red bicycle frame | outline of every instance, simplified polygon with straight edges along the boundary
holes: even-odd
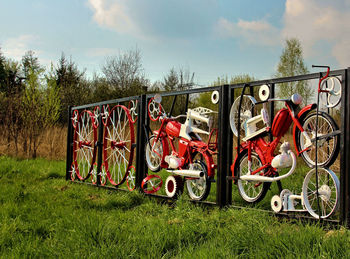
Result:
[[[178,169],[183,169],[189,164],[193,164],[193,158],[195,154],[200,153],[206,161],[208,173],[208,178],[214,178],[215,174],[216,165],[213,160],[212,155],[217,153],[215,150],[217,146],[216,142],[214,143],[209,143],[214,131],[216,130],[216,138],[217,136],[217,130],[213,129],[210,133],[208,143],[206,143],[198,139],[188,140],[179,136],[178,147],[178,151],[176,150],[175,141],[176,137],[172,136],[167,133],[165,129],[167,124],[171,122],[177,120],[167,118],[163,118],[161,121],[161,127],[157,130],[153,131],[153,134],[156,136],[153,143],[155,143],[160,139],[162,144],[163,150],[163,155],[157,153],[158,156],[161,157],[161,168],[168,168],[168,165],[164,158],[170,154],[169,145],[170,141],[171,154],[181,159],[181,165]]]
[[[251,154],[253,149],[257,153],[263,165],[249,174],[253,175],[259,173],[262,175],[267,176],[275,175],[276,171],[271,165],[271,161],[275,156],[274,152],[280,141],[290,126],[292,122],[294,123],[293,128],[293,137],[295,149],[298,156],[309,149],[309,147],[303,150],[299,150],[297,143],[297,129],[303,134],[304,130],[300,123],[300,122],[311,110],[316,108],[316,104],[312,104],[308,105],[301,109],[297,116],[295,116],[295,112],[293,106],[289,102],[289,100],[285,100],[286,108],[282,109],[276,115],[276,121],[275,119],[272,126],[273,128],[275,123],[283,126],[282,132],[277,134],[274,139],[270,142],[266,142],[263,137],[257,137],[247,141],[241,144],[240,150],[240,154],[246,150],[247,150],[248,154],[248,161],[251,161]],[[239,154],[237,154],[233,163],[231,166],[231,170],[234,176],[236,174],[234,170]],[[288,118],[282,116],[278,117],[281,111],[288,112]],[[273,99],[269,101],[277,101]],[[272,130],[269,127],[268,130]],[[268,169],[267,171],[264,169]]]

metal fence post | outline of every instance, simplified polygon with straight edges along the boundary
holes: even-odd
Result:
[[[222,207],[227,205],[227,199],[226,201],[227,196],[226,192],[227,184],[227,179],[226,177],[229,170],[228,160],[229,160],[227,151],[228,145],[227,137],[228,133],[229,117],[228,109],[229,101],[228,95],[229,95],[229,85],[223,85],[220,89],[219,115],[219,123],[218,128],[219,132],[218,141],[218,159],[217,188],[216,199],[218,206]]]
[[[232,171],[231,173],[230,167],[232,163],[233,149],[233,133],[231,129],[229,119],[230,109],[234,101],[234,88],[228,87],[230,86],[225,86],[225,88],[228,88],[228,101],[227,105],[225,109],[227,110],[228,116],[227,122],[225,126],[226,138],[227,145],[226,150],[227,155],[226,162],[226,167],[227,169],[225,177],[226,181],[226,204],[231,206],[232,202],[232,181],[229,177],[233,176],[232,175]]]
[[[270,126],[271,128],[272,124],[274,117],[274,103],[276,102],[271,102],[273,101],[269,102],[269,116],[270,122]],[[275,84],[271,84],[270,87],[270,94],[269,98],[273,99],[274,97],[275,99]],[[270,141],[274,140],[273,139],[272,133],[270,133],[269,136]]]
[[[72,162],[72,147],[72,139],[73,137],[72,132],[73,130],[71,118],[71,107],[73,106],[69,106],[68,109],[68,123],[67,142],[67,146],[66,165],[66,180],[69,180],[70,178],[70,170]]]
[[[103,134],[104,126],[102,120],[102,116],[99,116],[98,121],[99,125],[98,130],[98,140],[96,144],[97,144],[97,171],[98,175],[97,176],[97,180],[96,184],[99,185],[100,185],[101,181],[101,174],[100,174],[102,170],[102,164],[103,146]],[[100,114],[101,112],[102,114],[103,106],[104,105],[99,105]]]
[[[141,189],[141,183],[145,176],[146,170],[144,153],[144,149],[146,142],[146,138],[145,134],[144,127],[146,121],[147,111],[147,99],[145,94],[144,94],[140,96],[139,109],[138,119],[137,130],[137,136],[136,157],[136,175],[135,184],[136,188]]]
[[[349,227],[350,223],[350,181],[349,173],[350,167],[350,136],[349,132],[350,128],[350,93],[349,89],[350,83],[350,67],[344,71],[342,81],[343,79],[342,89],[341,112],[342,116],[341,125],[340,159],[341,166],[340,171],[340,195],[341,193],[340,202],[340,220],[342,224]]]

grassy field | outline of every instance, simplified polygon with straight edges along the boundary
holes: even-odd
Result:
[[[303,224],[297,221],[287,221],[276,218],[267,213],[248,210],[223,209],[203,207],[194,205],[181,198],[172,206],[161,204],[136,192],[132,193],[102,189],[68,182],[64,179],[65,161],[50,161],[42,159],[32,160],[18,160],[0,156],[0,254],[2,258],[25,257],[50,257],[81,258],[86,257],[141,258],[211,258],[236,257],[281,258],[350,257],[350,231],[343,229],[329,229],[313,224]]]

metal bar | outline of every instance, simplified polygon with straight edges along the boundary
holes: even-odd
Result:
[[[229,121],[230,109],[234,101],[234,92],[235,90],[226,86],[224,87],[229,89],[228,90],[228,100],[226,109],[228,114],[228,119],[226,125],[226,133],[227,139],[226,137],[227,147],[226,151],[227,155],[226,166],[227,170],[225,175],[226,181],[226,204],[231,206],[232,202],[232,180],[227,177],[232,177],[232,171],[231,173],[230,167],[232,163],[233,149],[233,133],[231,129]]]
[[[101,174],[102,168],[102,163],[103,157],[102,159],[103,151],[103,136],[104,126],[102,120],[102,116],[99,116],[98,121],[99,125],[98,130],[98,140],[96,144],[97,146],[97,174],[98,172],[97,179],[97,185],[100,185],[101,181],[100,172]],[[100,112],[102,112],[103,106],[104,105],[100,105],[99,108]]]
[[[66,180],[69,180],[70,178],[70,170],[72,162],[72,145],[73,137],[72,132],[73,130],[71,118],[71,106],[69,106],[68,109],[68,124],[67,141],[67,145],[66,164]]]
[[[249,83],[250,86],[259,86],[265,84],[276,84],[288,82],[300,81],[314,79],[318,79],[319,77],[319,73],[310,73],[312,74],[298,75],[296,76],[279,78],[262,80],[250,82]],[[336,70],[330,71],[329,76],[336,76],[341,75],[344,70],[342,69],[340,70]],[[241,88],[243,87],[245,83],[242,83],[238,84],[233,84],[229,85],[230,87],[237,88]],[[326,75],[325,71],[323,74]]]
[[[246,82],[243,87],[242,91],[240,95],[240,97],[238,109],[238,114],[237,131],[237,156],[239,156],[240,152],[240,142],[241,138],[240,134],[241,124],[240,120],[241,110],[242,101],[246,87],[249,86]],[[239,167],[238,174],[233,175],[239,178],[240,176],[240,169]]]
[[[186,94],[186,100],[185,107],[185,111],[186,113],[188,109],[189,99],[189,94]]]
[[[145,94],[143,94],[140,99],[139,104],[138,125],[137,123],[137,136],[136,157],[136,174],[135,185],[141,192],[141,183],[145,176],[147,168],[146,169],[145,163],[144,152],[144,148],[146,144],[146,134],[144,130],[144,125],[146,124],[147,110],[147,99]]]
[[[350,136],[349,132],[350,128],[350,93],[349,89],[350,85],[350,69],[348,68],[344,73],[342,77],[342,89],[341,112],[341,120],[340,153],[340,162],[341,166],[340,171],[340,219],[343,225],[349,227],[350,223],[350,219],[349,215],[350,211],[350,179],[349,175],[350,165],[350,145],[349,147],[350,140]]]
[[[169,114],[169,117],[173,116],[172,115],[175,104],[176,103],[177,95],[175,95],[173,99],[173,100]]]
[[[228,123],[226,123],[229,119],[229,115],[227,107],[228,107],[229,99],[228,100],[229,86],[222,86],[220,90],[219,108],[218,137],[218,159],[217,184],[216,201],[219,206],[222,207],[227,205],[226,198],[226,177],[229,170],[229,166],[227,162],[229,158],[228,159],[227,147],[228,149],[227,134],[227,127]]]
[[[181,91],[171,92],[163,92],[157,93],[163,97],[169,96],[180,95],[190,94],[207,92],[211,92],[217,90],[219,90],[221,86],[214,86],[216,87],[211,87],[197,88],[189,89]],[[155,96],[156,93],[152,93],[154,94],[147,94],[147,98],[151,98]]]
[[[274,119],[274,112],[275,114],[274,110],[275,102],[269,102],[269,115],[270,125],[269,125],[271,128],[272,124],[272,123]],[[270,94],[269,98],[271,99],[275,98],[275,84],[270,84]],[[273,136],[271,132],[270,131],[269,136],[270,141],[273,141]]]
[[[128,101],[132,100],[136,100],[140,97],[138,96],[133,96],[131,97],[125,97],[117,99],[113,99],[111,100],[105,101],[94,103],[83,105],[73,107],[72,109],[85,109],[97,106],[109,104],[119,103]]]

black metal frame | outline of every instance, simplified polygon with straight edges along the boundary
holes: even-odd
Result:
[[[246,85],[252,93],[254,87],[260,86],[267,83],[270,87],[270,97],[274,98],[276,84],[305,80],[318,79],[321,73],[313,73],[309,74],[282,78],[263,80],[241,84],[225,85],[215,87],[199,88],[175,92],[169,92],[161,93],[162,96],[171,96],[186,95],[186,109],[188,104],[188,95],[218,90],[220,94],[219,105],[218,140],[217,183],[216,205],[221,207],[228,206],[232,206],[232,179],[230,167],[232,163],[233,155],[233,134],[229,125],[229,112],[234,100],[234,92]],[[341,109],[340,162],[342,166],[340,172],[340,212],[339,223],[350,227],[350,178],[348,174],[350,167],[350,144],[350,124],[350,68],[339,70],[331,71],[329,76],[342,76],[342,92]],[[99,106],[102,112],[102,105],[126,102],[132,100],[138,100],[138,109],[136,155],[136,187],[140,190],[141,183],[148,169],[147,168],[144,157],[144,148],[147,138],[143,125],[149,125],[149,120],[147,112],[147,108],[148,100],[155,94],[148,94],[146,95],[136,96],[117,99],[69,108],[67,143],[66,179],[70,181],[70,168],[72,161],[73,128],[71,120],[72,111],[76,109],[87,109]],[[97,161],[99,171],[102,163],[102,154],[103,124],[100,116],[97,147],[98,145]],[[270,102],[269,106],[271,122],[273,120],[274,112],[274,102]],[[158,195],[148,195],[153,197],[170,198]],[[280,213],[290,218],[291,214]],[[211,202],[200,202],[207,204],[214,204]],[[97,187],[100,182],[98,178]],[[241,143],[239,139],[237,143]],[[303,216],[296,216],[299,218]],[[310,218],[306,216],[303,218]]]

